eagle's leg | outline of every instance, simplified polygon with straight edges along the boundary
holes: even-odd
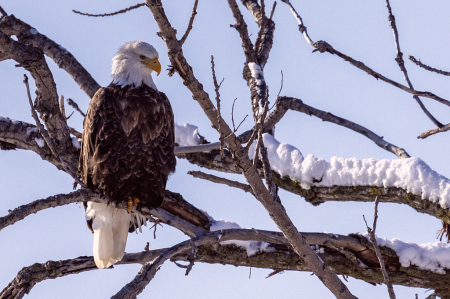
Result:
[[[132,209],[133,205],[136,206],[137,206],[137,204],[141,201],[136,197],[129,197],[127,204],[127,209],[128,213],[130,213]]]

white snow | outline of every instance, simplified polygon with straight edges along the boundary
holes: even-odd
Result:
[[[80,149],[81,149],[81,146],[79,141],[76,137],[72,137],[72,143],[75,148]]]
[[[260,251],[263,252],[268,252],[273,251],[268,248],[269,243],[260,241],[250,241],[232,240],[221,242],[219,244],[226,245],[232,244],[246,249],[248,257],[255,254]],[[237,223],[231,221],[223,220],[214,220],[210,228],[210,231],[215,231],[229,229],[242,229]]]
[[[420,244],[404,242],[396,238],[389,240],[377,237],[377,242],[379,246],[385,246],[394,250],[399,257],[400,264],[404,267],[408,267],[414,265],[422,269],[427,270],[441,274],[446,274],[445,269],[450,269],[450,246],[443,242]],[[368,233],[364,234],[368,239]]]
[[[313,185],[330,187],[335,185],[350,186],[364,186],[397,187],[404,189],[408,192],[418,195],[433,202],[439,202],[442,208],[450,208],[450,180],[434,171],[423,161],[416,157],[405,159],[380,159],[370,158],[361,160],[354,158],[331,157],[330,163],[311,154],[304,158],[298,149],[290,145],[278,142],[274,137],[268,134],[263,134],[263,141],[268,150],[268,156],[272,168],[282,176],[287,176],[299,182],[303,188],[308,189]],[[254,157],[256,144],[256,140],[250,148],[249,153],[250,158]]]
[[[30,31],[31,34],[35,34],[39,33],[35,28],[31,28]]]
[[[40,138],[34,138],[39,147],[43,147],[45,146],[45,142],[44,139]]]
[[[262,69],[258,64],[251,62],[248,65],[251,72],[251,76],[256,80],[256,86],[257,92],[260,98],[262,98],[265,96],[263,91],[261,88],[265,83],[263,70]],[[264,110],[264,107],[260,104],[262,104],[260,101],[259,106],[259,115],[263,114]]]
[[[198,127],[187,123],[183,125],[179,125],[175,123],[175,143],[179,144],[179,146],[195,146],[200,144],[200,138],[198,134]]]
[[[27,127],[27,131],[26,133],[28,137],[32,132],[36,132],[37,134],[38,130],[37,127]]]

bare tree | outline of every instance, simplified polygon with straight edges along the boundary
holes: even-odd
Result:
[[[230,229],[212,230],[213,220],[205,213],[185,200],[182,195],[167,190],[162,206],[157,209],[143,209],[142,212],[152,219],[156,228],[159,223],[165,223],[183,232],[189,238],[171,247],[126,254],[120,264],[138,263],[145,265],[132,281],[117,291],[113,298],[135,298],[149,284],[166,261],[186,261],[186,276],[196,262],[274,269],[276,274],[284,270],[308,271],[316,275],[336,298],[356,298],[337,275],[354,277],[372,284],[388,282],[391,298],[395,298],[391,284],[431,289],[442,298],[450,298],[450,290],[447,286],[448,273],[433,271],[416,266],[405,267],[400,261],[398,252],[386,246],[378,246],[374,234],[370,238],[357,234],[344,235],[321,233],[299,232],[290,218],[278,193],[279,188],[298,195],[315,205],[328,201],[350,201],[369,202],[377,199],[381,202],[400,203],[442,220],[444,227],[441,234],[447,234],[450,223],[450,211],[438,201],[426,198],[419,192],[413,193],[405,187],[343,184],[328,186],[321,183],[324,177],[314,177],[310,185],[277,170],[270,158],[268,135],[275,136],[274,126],[282,120],[288,110],[300,112],[351,130],[366,137],[379,147],[402,159],[411,158],[406,150],[385,140],[374,132],[354,122],[310,106],[298,98],[283,95],[282,88],[276,97],[269,95],[269,87],[265,79],[264,68],[269,59],[274,40],[276,9],[290,9],[299,25],[299,30],[314,52],[328,53],[347,61],[360,70],[384,82],[411,94],[423,112],[437,128],[421,134],[420,138],[447,131],[448,127],[437,120],[422,102],[424,97],[450,107],[450,102],[437,94],[414,89],[407,72],[400,48],[398,31],[390,4],[386,1],[387,13],[394,35],[397,56],[396,60],[405,79],[406,85],[389,78],[335,48],[325,41],[314,41],[310,36],[300,14],[288,0],[269,5],[262,0],[241,0],[242,6],[234,0],[228,0],[230,12],[236,22],[230,26],[238,32],[243,49],[232,49],[244,53],[245,61],[242,73],[250,91],[250,103],[254,124],[249,126],[249,121],[235,120],[233,110],[230,123],[221,111],[220,80],[216,77],[220,70],[211,59],[211,70],[215,92],[215,105],[194,72],[193,67],[185,56],[183,50],[191,32],[195,28],[198,0],[194,4],[186,30],[180,39],[160,0],[146,0],[145,2],[114,13],[96,15],[80,13],[89,16],[112,16],[132,10],[148,8],[159,29],[158,35],[165,43],[170,64],[169,75],[179,76],[218,134],[218,141],[211,143],[202,138],[197,146],[180,146],[175,149],[178,158],[185,159],[191,163],[217,172],[241,174],[245,179],[246,184],[221,177],[196,171],[187,173],[195,177],[236,188],[249,193],[260,202],[281,232],[252,229]],[[25,22],[7,13],[0,6],[0,60],[13,59],[33,77],[36,87],[36,99],[32,100],[26,74],[24,79],[35,124],[0,117],[0,146],[2,150],[20,149],[32,151],[72,177],[80,189],[68,194],[61,194],[34,201],[9,211],[8,215],[0,218],[0,230],[44,209],[85,201],[106,202],[106,199],[86,188],[80,181],[77,167],[79,152],[77,141],[81,134],[69,125],[63,97],[60,99],[54,78],[45,58],[50,58],[71,77],[88,96],[92,97],[100,86],[81,63],[67,50]],[[36,284],[44,280],[97,269],[92,257],[79,257],[67,260],[38,263],[22,269],[0,294],[0,298],[20,298],[29,293]],[[265,245],[254,255],[249,255],[240,247],[233,240],[254,242]],[[253,43],[242,11],[244,7],[258,26],[258,35]],[[246,132],[237,134],[240,125],[248,127]],[[69,104],[82,113],[75,102],[70,99]],[[446,75],[444,71],[437,72]]]

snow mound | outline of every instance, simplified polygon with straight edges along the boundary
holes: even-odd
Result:
[[[246,249],[248,256],[252,256],[258,252],[268,252],[273,251],[268,247],[269,243],[260,241],[250,241],[232,240],[221,242],[219,243],[223,245],[228,245],[232,244]],[[210,228],[210,231],[215,231],[229,229],[242,229],[237,223],[231,221],[223,220],[214,220]]]
[[[364,159],[333,157],[329,162],[310,154],[304,158],[298,149],[285,143],[280,143],[272,136],[264,133],[263,138],[264,143],[267,148],[271,168],[282,176],[288,176],[301,184],[302,188],[309,189],[312,185],[319,186],[363,186],[396,187],[404,189],[408,192],[418,195],[433,202],[439,202],[442,208],[450,208],[450,180],[430,168],[424,161],[416,157],[405,159],[378,159],[372,158]],[[256,140],[250,148],[249,153],[250,159],[255,156]]]
[[[179,146],[195,146],[200,144],[200,138],[198,134],[198,127],[187,123],[183,125],[179,125],[175,123],[175,143],[179,144]]]
[[[422,269],[427,270],[441,274],[445,274],[446,273],[445,269],[450,269],[450,246],[443,242],[420,244],[404,242],[396,238],[389,240],[377,237],[377,242],[379,246],[385,246],[394,250],[399,257],[400,264],[404,267],[408,267],[414,265]],[[365,235],[368,238],[367,232]]]

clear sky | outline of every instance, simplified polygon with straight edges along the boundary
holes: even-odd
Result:
[[[296,21],[286,5],[279,1],[274,17],[276,24],[274,45],[264,72],[270,91],[269,99],[273,103],[280,87],[281,71],[285,74],[282,95],[300,98],[307,104],[353,121],[370,129],[392,143],[403,148],[412,156],[420,157],[439,173],[449,178],[449,133],[442,133],[424,140],[415,137],[434,126],[421,111],[411,95],[370,76],[332,54],[311,53],[313,49],[299,33]],[[0,4],[7,12],[26,22],[70,51],[103,87],[110,83],[111,59],[119,47],[126,42],[140,39],[149,42],[159,51],[163,71],[169,63],[164,43],[156,34],[158,28],[146,6],[119,16],[104,18],[91,18],[73,14],[72,9],[93,13],[113,12],[135,4],[135,0],[111,1],[2,0]],[[187,278],[183,270],[167,261],[139,298],[334,298],[316,277],[308,273],[288,272],[266,279],[271,269],[253,269],[249,280],[249,268],[197,263]],[[393,38],[384,1],[305,1],[291,1],[303,18],[313,41],[325,40],[338,50],[362,62],[392,79],[404,84],[403,77],[394,59],[396,55]],[[238,120],[249,114],[239,132],[252,128],[249,90],[241,75],[245,59],[238,34],[230,25],[234,20],[225,0],[200,0],[194,28],[184,46],[184,53],[199,80],[210,95],[214,93],[210,67],[211,55],[215,56],[216,72],[219,79],[225,78],[221,91],[223,115],[231,123],[231,102],[237,97],[234,117]],[[84,210],[74,204],[42,211],[0,231],[0,288],[6,287],[21,268],[35,263],[92,255],[92,235],[84,222]],[[449,98],[448,78],[420,69],[406,59],[409,54],[437,68],[450,71],[448,52],[450,41],[448,33],[450,4],[446,1],[392,0],[391,5],[395,15],[408,71],[415,88]],[[394,155],[380,148],[367,138],[347,129],[295,112],[288,112],[276,129],[277,140],[295,145],[304,155],[311,154],[329,161],[332,156],[363,158],[396,159]],[[1,151],[0,156],[0,215],[6,215],[8,209],[59,193],[72,192],[72,179],[30,151]],[[185,173],[199,168],[179,159],[177,171],[169,180],[168,189],[182,194],[184,198],[216,219],[224,219],[236,222],[243,227],[277,230],[267,213],[253,197],[237,190],[192,178]],[[345,235],[366,230],[362,215],[372,219],[373,203],[325,203],[315,208],[296,195],[281,190],[280,198],[298,229],[307,232],[331,232]],[[140,265],[128,265],[109,270],[97,270],[46,281],[36,285],[27,298],[109,298],[133,278],[140,269]],[[441,226],[439,219],[415,212],[408,205],[380,204],[377,236],[417,243],[436,242],[435,233]],[[170,77],[164,71],[154,80],[159,90],[167,94],[173,105],[176,123],[194,123],[209,141],[217,141],[218,135],[177,75]],[[0,63],[0,115],[33,123],[22,79],[25,72],[10,60]],[[151,249],[168,247],[185,240],[186,236],[168,226],[158,228],[156,241],[151,231],[129,236],[126,252],[142,251],[148,241]],[[56,81],[59,94],[75,100],[83,111],[87,111],[89,100],[67,73],[47,59]],[[180,38],[186,29],[194,0],[163,1],[167,15]],[[375,286],[350,278],[347,287],[359,298],[388,298],[386,286]],[[442,123],[450,123],[449,108],[426,98],[422,99],[430,110]],[[426,297],[425,290],[394,286],[398,298]],[[241,5],[253,42],[257,36],[257,26],[246,9]],[[82,119],[76,112],[68,124],[82,131]],[[230,178],[243,180],[239,175],[223,175]],[[271,0],[265,4],[272,8]]]

